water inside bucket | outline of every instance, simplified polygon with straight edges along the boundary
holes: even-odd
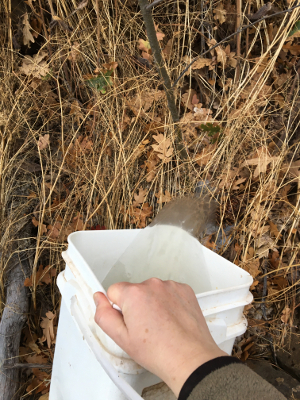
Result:
[[[194,237],[205,231],[206,227],[214,221],[215,204],[211,202],[206,198],[199,199],[191,198],[182,198],[176,200],[164,207],[149,227],[142,230],[112,267],[102,282],[102,285],[106,291],[110,285],[122,281],[134,283],[139,283],[152,277],[189,284],[197,294],[213,288],[206,270],[199,262],[201,249],[198,240]]]

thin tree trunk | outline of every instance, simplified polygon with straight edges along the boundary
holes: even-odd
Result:
[[[179,116],[172,87],[171,86],[171,82],[161,53],[161,49],[157,38],[151,9],[147,8],[149,4],[148,0],[139,0],[139,3],[143,17],[146,28],[147,34],[156,65],[159,75],[163,79],[164,85],[164,89],[166,94],[168,105],[172,118],[175,127],[177,147],[179,151],[182,158],[185,159],[187,158],[187,154],[182,139],[182,135],[181,130],[178,125],[179,120]]]
[[[15,400],[21,398],[18,393],[20,382],[20,368],[7,368],[19,362],[19,349],[21,333],[23,326],[26,321],[29,308],[29,292],[28,288],[24,286],[25,277],[29,276],[30,267],[27,260],[21,262],[17,253],[8,260],[6,279],[7,284],[6,297],[6,302],[0,324],[0,400]]]

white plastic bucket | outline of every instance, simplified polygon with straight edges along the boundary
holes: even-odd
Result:
[[[114,230],[112,231],[86,231],[72,233],[68,238],[69,248],[63,255],[67,267],[59,276],[57,282],[62,294],[62,300],[50,390],[50,400],[81,400],[86,397],[90,400],[103,399],[126,399],[138,400],[143,390],[160,382],[159,378],[146,371],[136,363],[106,335],[94,322],[95,307],[92,296],[95,291],[106,292],[101,284],[108,272],[141,230]],[[202,285],[202,292],[195,294],[202,310],[212,336],[220,348],[230,355],[235,338],[245,332],[247,323],[243,315],[244,306],[253,300],[249,288],[254,280],[248,273],[200,244],[196,239],[190,236],[191,261],[194,269],[198,266],[205,279],[208,288]]]

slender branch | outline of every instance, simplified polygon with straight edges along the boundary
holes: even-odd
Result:
[[[238,64],[237,65],[235,77],[235,80],[236,84],[239,80],[240,76],[240,66],[241,46],[241,32],[239,32],[236,37],[236,56]],[[241,0],[236,0],[236,7],[237,11],[236,20],[236,29],[239,30],[241,26],[241,18],[242,8],[242,4]]]
[[[21,368],[31,368],[46,369],[50,369],[52,368],[52,364],[44,364],[26,363],[14,363],[16,364],[8,365],[5,364],[3,365],[4,369]]]
[[[154,0],[154,1],[146,6],[146,9],[149,10],[161,2],[165,0]]]
[[[200,58],[231,38],[240,33],[253,26],[262,21],[272,17],[287,13],[289,13],[295,9],[300,7],[300,4],[297,5],[292,7],[286,10],[269,15],[266,16],[243,27],[242,27],[232,34],[223,39],[215,45],[211,47],[210,48],[193,59],[190,64],[186,67],[176,80],[172,86],[172,88],[174,88],[178,82],[185,74],[188,71],[192,64]]]
[[[147,9],[148,4],[149,6],[148,0],[139,0],[139,4],[143,17],[146,28],[147,34],[153,55],[158,73],[160,77],[164,83],[164,88],[166,95],[169,109],[171,114],[175,129],[176,133],[176,141],[177,147],[181,154],[182,158],[187,159],[187,154],[185,148],[182,143],[182,136],[181,131],[178,125],[179,120],[179,116],[176,104],[174,95],[171,84],[170,78],[166,69],[164,61],[162,55],[160,46],[157,37],[151,10]]]

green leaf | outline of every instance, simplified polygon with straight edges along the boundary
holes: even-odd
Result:
[[[293,29],[289,32],[288,36],[291,36],[300,30],[300,20],[298,20],[295,24]]]
[[[112,86],[113,84],[111,77],[111,76],[113,73],[113,69],[95,77],[87,80],[86,81],[88,86],[95,89],[103,94],[107,93],[106,92],[107,86]]]
[[[214,136],[215,134],[220,132],[220,126],[215,126],[211,123],[206,123],[208,124],[201,124],[200,126],[203,131],[208,132],[208,136]]]

